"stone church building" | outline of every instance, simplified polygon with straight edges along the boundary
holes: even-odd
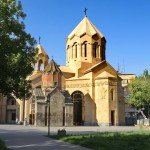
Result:
[[[52,59],[50,61],[48,55],[40,44],[37,47],[38,52],[37,61],[35,64],[35,70],[29,78],[32,82],[33,92],[31,99],[25,101],[25,108],[23,109],[23,105],[23,101],[17,100],[19,106],[19,110],[18,119],[23,121],[23,110],[25,111],[25,116],[30,124],[41,126],[46,126],[50,116],[50,124],[53,126],[61,126],[84,125],[125,125],[125,110],[124,91],[123,91],[121,74],[120,74],[107,62],[106,57],[106,40],[104,36],[93,24],[86,16],[83,19],[68,36],[66,42],[66,65],[64,66],[59,65]],[[49,103],[45,101],[48,99]]]

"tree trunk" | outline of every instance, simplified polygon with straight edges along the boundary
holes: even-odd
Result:
[[[23,122],[25,119],[25,97],[23,100]]]

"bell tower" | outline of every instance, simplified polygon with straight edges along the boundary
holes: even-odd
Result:
[[[105,54],[105,49],[106,42],[105,38],[101,32],[97,29],[87,17],[86,15],[83,19],[77,26],[69,35],[67,39],[66,46],[66,65],[70,67],[70,68],[79,69],[82,65],[82,63],[87,64],[91,64],[93,65],[98,63],[106,59]]]
[[[40,44],[36,47],[37,51],[37,60],[35,64],[35,71],[39,72],[44,70],[48,64],[48,62],[49,58],[47,54],[41,45]]]

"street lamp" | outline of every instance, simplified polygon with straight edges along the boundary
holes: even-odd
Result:
[[[45,101],[47,103],[48,107],[48,136],[50,136],[50,94],[48,94],[47,96],[46,94]]]

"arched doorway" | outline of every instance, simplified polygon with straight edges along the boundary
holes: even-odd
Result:
[[[79,91],[76,91],[72,93],[71,98],[72,96],[73,106],[73,121],[74,125],[82,125],[83,124],[82,115],[82,111],[83,97],[83,93]]]

